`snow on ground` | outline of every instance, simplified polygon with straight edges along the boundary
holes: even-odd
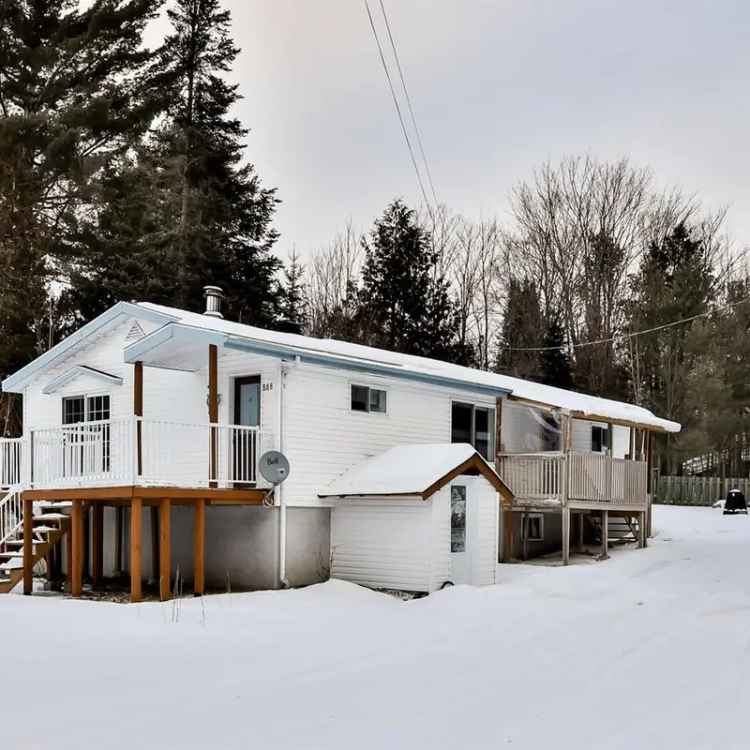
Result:
[[[725,517],[715,509],[656,507],[654,521],[658,536],[646,550],[619,550],[608,563],[581,563],[569,567],[499,566],[499,585],[481,589],[460,586],[409,603],[335,581],[301,590],[184,599],[177,614],[174,603],[127,605],[14,595],[0,597],[0,636],[2,640],[2,746],[9,748],[341,748],[361,750],[372,748],[660,748],[747,748],[750,740],[746,706],[750,696],[750,526],[747,516]]]

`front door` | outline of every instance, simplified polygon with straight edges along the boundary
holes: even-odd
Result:
[[[260,417],[261,379],[258,375],[238,378],[234,382],[234,424],[242,426],[260,428]],[[233,453],[234,473],[235,482],[242,484],[251,484],[257,481],[256,473],[258,453],[258,431],[244,430],[235,430],[232,449]]]
[[[455,484],[450,487],[451,493],[451,578],[454,584],[469,584],[471,580],[471,554],[468,530],[469,508],[467,486],[463,484]]]

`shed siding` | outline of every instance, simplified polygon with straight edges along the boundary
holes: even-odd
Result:
[[[433,553],[433,502],[406,498],[398,499],[365,498],[338,502],[331,513],[331,577],[348,580],[368,587],[427,592],[434,588]]]
[[[499,498],[493,487],[483,477],[473,477],[468,496],[474,498],[475,512],[478,516],[478,521],[476,529],[477,541],[472,580],[475,585],[490,585],[495,583],[495,577],[498,553]]]

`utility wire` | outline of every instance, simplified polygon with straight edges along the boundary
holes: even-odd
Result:
[[[541,347],[519,347],[505,346],[500,348],[507,351],[528,352],[562,351],[613,342],[619,339],[630,339],[656,332],[690,322],[698,319],[707,317],[715,313],[731,309],[745,303],[750,302],[749,298],[685,318],[640,331],[622,334],[600,339],[568,345]]]
[[[388,83],[391,94],[404,136],[422,195],[433,222],[436,220],[426,192],[413,148],[411,143],[391,77],[390,73],[387,66],[380,40],[378,36],[371,11],[369,5],[368,0],[364,0],[366,10],[370,24],[377,46],[380,58]]]
[[[385,23],[385,25],[397,68],[410,115],[410,117],[416,136],[417,142],[435,205],[439,205],[431,173],[413,108],[411,98],[409,94],[399,56],[383,1],[379,0],[380,7]]]

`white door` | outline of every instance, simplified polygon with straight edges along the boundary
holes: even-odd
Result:
[[[451,491],[451,579],[454,584],[470,584],[472,575],[471,554],[471,535],[469,531],[471,519],[471,513],[468,488],[466,484],[451,484]]]

